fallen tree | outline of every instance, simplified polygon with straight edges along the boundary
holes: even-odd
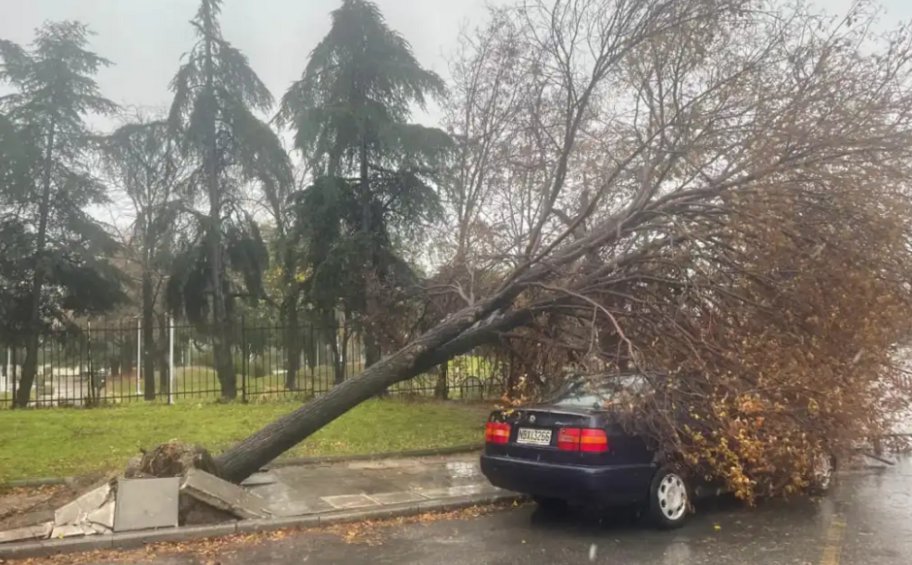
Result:
[[[908,404],[890,361],[895,348],[909,336],[910,268],[908,189],[912,128],[912,45],[905,29],[886,37],[875,36],[863,7],[841,20],[822,19],[799,8],[787,12],[755,1],[588,2],[528,3],[500,14],[495,23],[510,29],[480,44],[504,56],[469,58],[476,89],[498,89],[482,106],[469,108],[479,119],[509,103],[510,115],[491,148],[464,156],[489,184],[478,221],[488,226],[493,254],[483,258],[491,290],[470,288],[477,276],[449,285],[465,305],[370,368],[259,431],[215,458],[221,476],[237,482],[359,403],[474,346],[499,340],[545,344],[577,369],[662,371],[666,395],[632,401],[630,422],[655,441],[657,449],[700,472],[723,478],[745,499],[806,488],[814,458],[884,429],[897,406]]]

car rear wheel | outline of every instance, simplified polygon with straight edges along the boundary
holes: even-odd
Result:
[[[649,498],[649,516],[651,520],[658,528],[671,529],[682,526],[686,520],[690,504],[689,489],[683,476],[673,468],[667,467],[662,467],[653,478],[650,489]]]
[[[567,510],[568,505],[567,501],[561,499],[548,497],[532,496],[533,499],[541,510],[547,513],[561,513]]]

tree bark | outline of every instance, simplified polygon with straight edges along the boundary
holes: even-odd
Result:
[[[207,126],[207,151],[205,159],[205,166],[209,202],[208,229],[208,249],[210,265],[210,281],[212,296],[213,340],[213,350],[215,367],[220,384],[222,398],[228,400],[236,399],[237,393],[237,386],[231,352],[232,336],[232,329],[228,315],[224,285],[225,279],[222,252],[221,216],[221,201],[216,124],[214,118]],[[207,90],[213,96],[212,38],[206,38],[206,72]]]
[[[379,343],[371,329],[367,328],[362,332],[364,350],[364,356],[365,360],[364,364],[364,368],[367,368],[377,363],[381,358],[381,349]]]
[[[154,302],[152,274],[145,268],[142,277],[142,341],[143,345],[142,358],[143,388],[145,400],[150,401],[155,399],[155,363]]]
[[[438,368],[438,374],[434,394],[435,398],[439,400],[448,400],[448,362],[443,362]]]
[[[40,305],[45,276],[45,250],[47,239],[47,229],[50,210],[51,172],[56,129],[55,123],[52,119],[48,133],[44,159],[44,166],[42,184],[42,193],[39,211],[39,221],[35,254],[35,261],[31,293],[30,316],[26,341],[26,354],[19,388],[14,400],[14,406],[27,407],[29,403],[31,391],[37,371],[39,342],[39,334],[41,327]]]
[[[286,365],[285,388],[290,391],[297,390],[297,374],[300,368],[301,346],[300,331],[296,305],[296,300],[292,297],[287,297],[283,306],[283,316],[285,323],[285,341]]]

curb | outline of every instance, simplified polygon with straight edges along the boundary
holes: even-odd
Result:
[[[470,495],[400,504],[377,508],[333,511],[319,514],[270,519],[244,520],[226,524],[187,526],[146,531],[117,533],[78,538],[11,543],[0,546],[0,560],[44,557],[64,553],[114,549],[130,549],[161,542],[180,542],[232,535],[238,533],[250,533],[271,531],[283,529],[303,529],[352,522],[402,517],[431,512],[445,512],[474,506],[523,501],[525,495],[504,491],[493,493]]]
[[[10,488],[33,487],[66,484],[75,480],[75,477],[45,477],[47,478],[21,479],[13,480],[0,483],[0,488]]]
[[[298,466],[373,460],[450,455],[480,451],[484,448],[484,443],[450,447],[410,450],[364,454],[308,457],[283,459],[274,461],[262,468],[266,469],[293,466]],[[0,488],[16,488],[68,484],[74,481],[79,477],[66,476],[68,477],[50,477],[30,479],[18,479],[0,483]]]

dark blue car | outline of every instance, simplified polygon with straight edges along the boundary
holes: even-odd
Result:
[[[496,486],[529,495],[544,508],[555,508],[569,504],[594,506],[637,505],[645,509],[652,522],[662,528],[678,528],[686,520],[694,495],[718,494],[722,489],[706,483],[691,484],[677,467],[662,464],[643,438],[625,433],[618,424],[613,405],[626,403],[627,395],[642,393],[651,389],[650,380],[640,375],[619,375],[594,381],[590,379],[574,379],[549,402],[532,406],[492,412],[486,425],[486,445],[481,460],[482,473]],[[826,458],[819,473],[819,485],[823,491],[829,486],[833,470],[832,459]]]

